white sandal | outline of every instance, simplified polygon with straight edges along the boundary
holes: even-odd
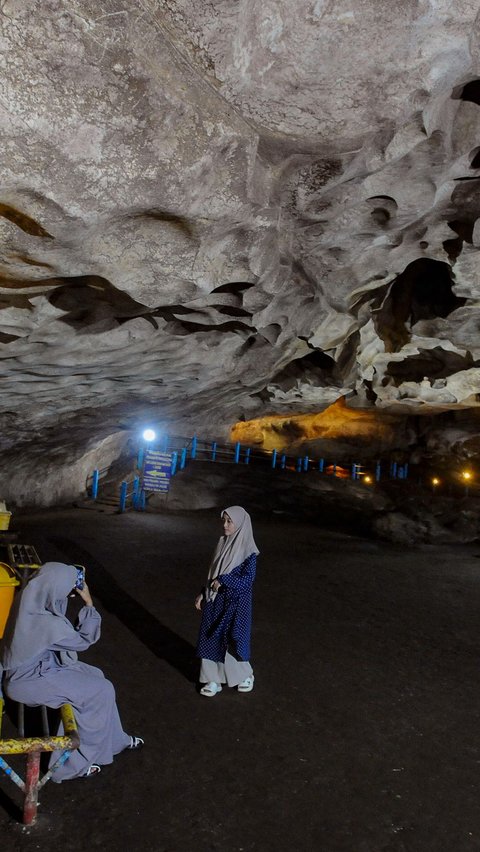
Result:
[[[95,775],[98,775],[101,771],[101,767],[97,764],[91,764],[86,772],[83,777],[91,777]]]
[[[248,677],[237,686],[237,691],[242,692],[249,692],[253,690],[254,682],[254,674]]]
[[[200,694],[207,697],[212,697],[223,690],[221,684],[214,682],[210,682],[204,685],[200,690]]]
[[[140,737],[136,736],[130,736],[130,743],[127,747],[128,750],[134,750],[142,748],[144,745],[144,739]]]

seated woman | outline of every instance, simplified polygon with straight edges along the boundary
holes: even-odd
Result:
[[[94,607],[87,585],[77,588],[78,570],[75,566],[51,562],[43,565],[16,599],[10,613],[4,637],[0,644],[0,664],[5,670],[4,688],[7,695],[13,700],[32,706],[42,704],[53,709],[70,702],[74,711],[80,739],[79,749],[72,752],[65,764],[54,771],[52,780],[58,783],[68,779],[93,775],[101,772],[100,765],[112,763],[114,755],[126,749],[136,749],[143,745],[142,738],[129,736],[123,731],[116,704],[114,688],[99,669],[78,661],[76,652],[84,650],[100,638],[101,617]],[[75,589],[85,604],[80,610],[75,628],[66,616],[68,596]],[[54,751],[49,762],[52,766],[60,755]]]

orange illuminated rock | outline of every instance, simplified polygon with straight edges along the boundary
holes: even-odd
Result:
[[[396,433],[394,417],[372,410],[360,410],[347,407],[344,397],[340,398],[322,412],[297,415],[273,415],[249,421],[236,423],[231,430],[230,437],[232,441],[247,444],[255,444],[266,450],[294,449],[305,443],[320,440],[355,440],[361,443],[389,443],[393,441]]]

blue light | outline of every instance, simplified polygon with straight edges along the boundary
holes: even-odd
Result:
[[[143,439],[147,442],[151,442],[155,440],[156,436],[156,434],[154,430],[150,429],[145,429],[143,433]]]

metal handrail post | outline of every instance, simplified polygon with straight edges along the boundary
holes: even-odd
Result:
[[[137,509],[140,483],[140,477],[136,476],[133,481],[132,502],[133,509]]]
[[[96,469],[93,471],[92,480],[92,499],[96,499],[98,494],[99,476],[99,471],[100,470]]]
[[[184,447],[181,452],[180,463],[180,469],[182,470],[185,468],[187,456],[187,449],[188,448]],[[178,457],[178,453],[175,453],[176,458]],[[172,470],[172,474],[173,476],[173,472]],[[175,465],[176,467],[176,462]]]
[[[275,448],[272,453],[272,460],[271,465],[274,470],[276,466],[277,455],[277,451]]]
[[[122,514],[125,510],[126,504],[127,490],[128,486],[126,481],[122,481],[121,485],[120,494],[119,506],[119,510]]]
[[[171,476],[175,476],[177,466],[178,458],[178,454],[175,450],[172,454],[171,467]],[[183,454],[185,451],[185,459],[186,457],[186,448],[182,452],[182,460],[181,458],[180,468],[183,469],[185,465],[185,462]]]
[[[244,462],[245,464],[249,464],[250,460],[251,448],[249,447],[247,447],[245,453]]]
[[[197,444],[197,437],[195,434],[192,439],[191,448],[191,458],[194,459],[196,458]]]
[[[239,463],[241,446],[239,442],[237,442],[235,446],[234,462],[237,464]]]
[[[217,442],[213,441],[211,447],[212,461],[214,461],[216,460]]]

